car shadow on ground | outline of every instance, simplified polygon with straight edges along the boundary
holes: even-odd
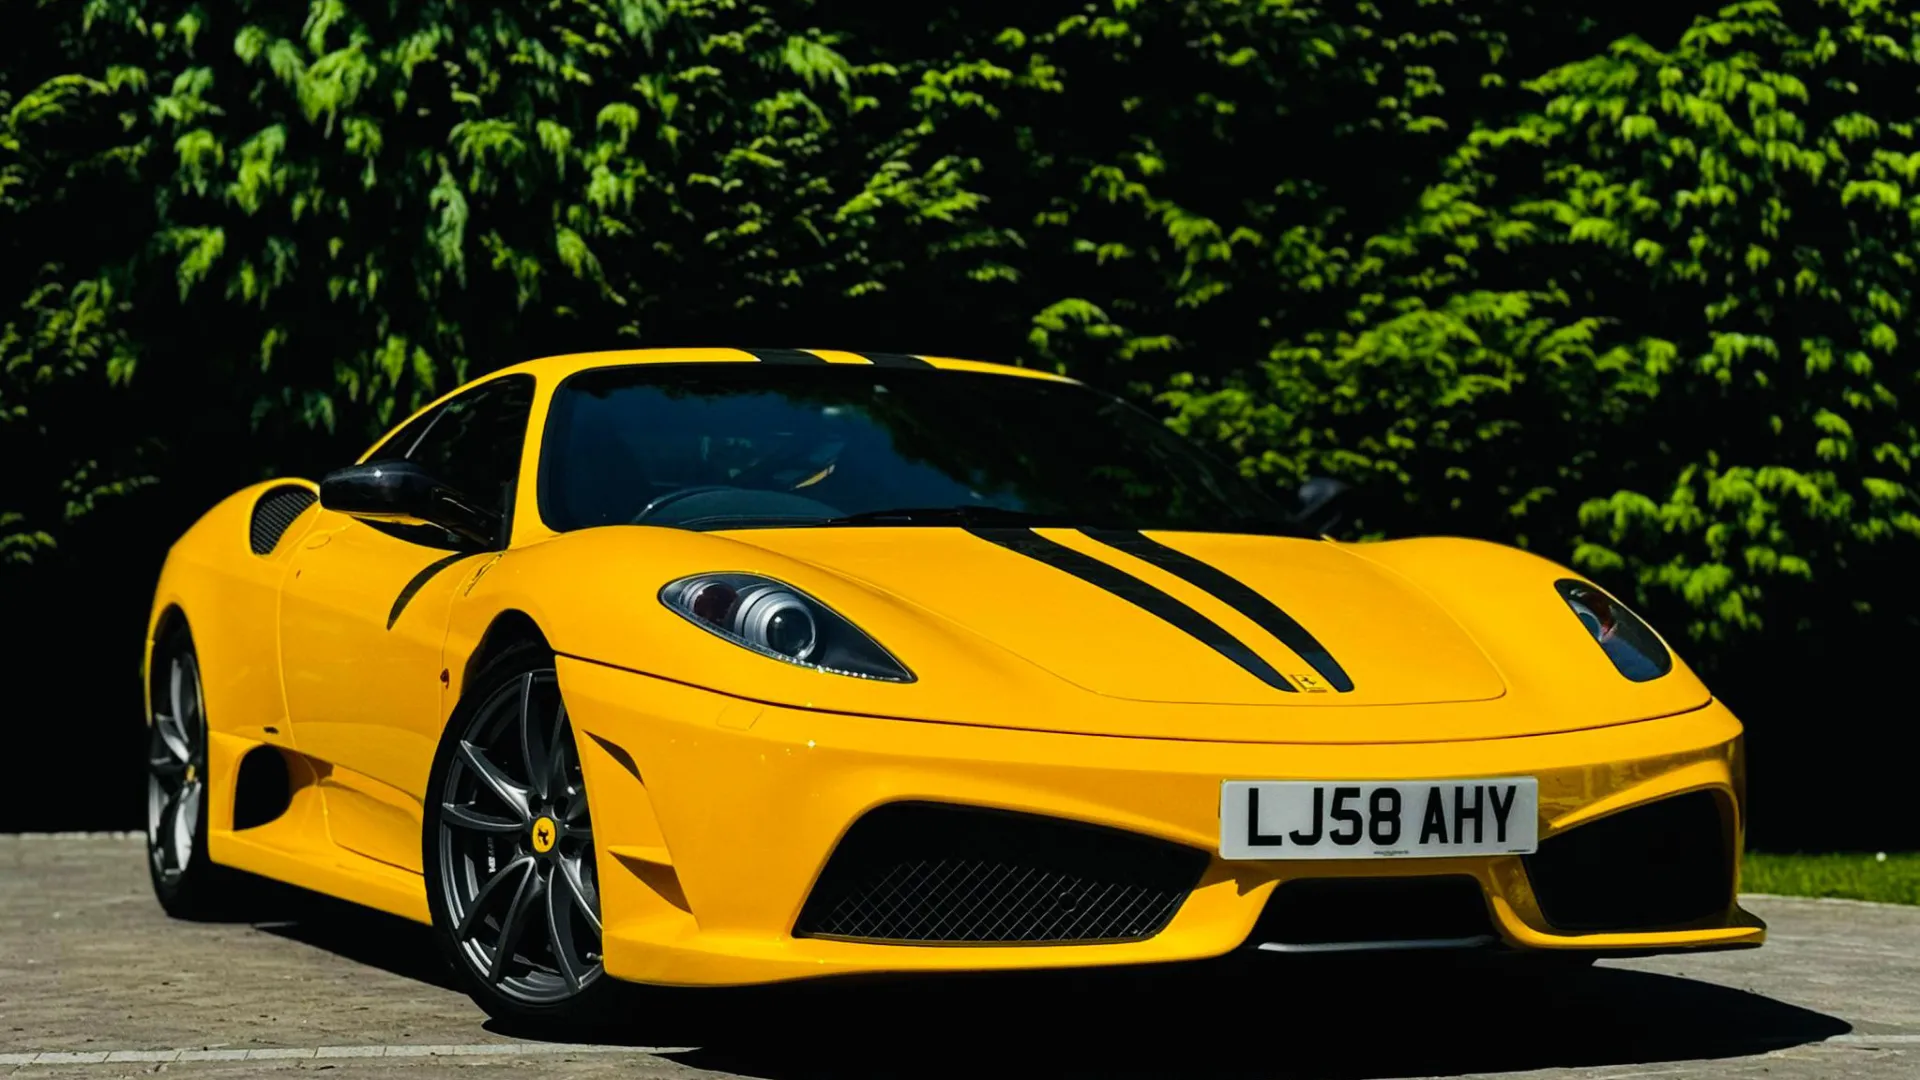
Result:
[[[689,1066],[782,1079],[914,1075],[1384,1077],[1445,1075],[1747,1056],[1845,1033],[1850,1027],[1836,1018],[1711,983],[1610,967],[1541,973],[1501,957],[1466,963],[1424,957],[1339,964],[1259,956],[1225,962],[1108,971],[831,983],[706,994],[681,992],[652,1015],[643,1009],[621,1037],[649,1045],[702,1047],[674,1057]]]
[[[1356,1078],[1443,1075],[1739,1057],[1819,1041],[1851,1030],[1835,1017],[1715,984],[1603,964],[1593,969],[1544,968],[1512,956],[1313,959],[1249,955],[1222,961],[1109,970],[873,979],[833,979],[749,989],[634,991],[622,1002],[624,1021],[572,1036],[576,1041],[695,1049],[668,1055],[687,1066],[779,1080],[915,1076],[1242,1076]],[[456,985],[425,927],[306,893],[258,928],[438,988]],[[487,1032],[550,1041],[553,1034],[486,1022]]]
[[[460,990],[425,926],[323,895],[260,879],[255,885],[258,894],[249,897],[247,920],[254,929],[330,952],[349,960],[448,991]]]

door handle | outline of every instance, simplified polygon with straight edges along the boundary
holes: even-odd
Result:
[[[329,530],[311,535],[305,542],[304,547],[308,549],[317,549],[328,544],[337,530]]]

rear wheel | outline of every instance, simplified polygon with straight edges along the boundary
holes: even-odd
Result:
[[[530,646],[510,649],[478,676],[444,736],[430,783],[423,858],[436,936],[473,997],[491,1016],[541,1026],[571,1026],[601,1019],[616,989],[602,967],[599,891],[587,797],[570,724],[550,654]]]
[[[200,670],[191,635],[184,622],[175,622],[157,642],[149,664],[149,732],[147,762],[147,852],[150,875],[157,899],[170,916],[186,919],[206,919],[226,916],[235,898],[230,894],[231,875],[223,873],[207,856],[207,730]]]

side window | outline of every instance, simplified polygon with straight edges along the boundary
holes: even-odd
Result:
[[[493,380],[417,418],[381,445],[368,460],[404,459],[414,462],[434,478],[500,515],[504,528],[510,527],[524,439],[530,413],[534,386],[532,376],[514,376]],[[458,543],[438,527],[368,521],[371,526],[405,541],[441,548],[457,548]]]
[[[499,514],[504,522],[511,518],[523,444],[532,402],[533,381],[530,376],[512,376],[490,382],[463,396],[447,402],[404,455],[433,477]]]

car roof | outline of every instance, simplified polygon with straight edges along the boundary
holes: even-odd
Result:
[[[474,377],[420,406],[382,434],[358,460],[364,461],[408,424],[454,398],[507,376],[528,375],[550,388],[577,372],[627,366],[703,363],[768,363],[785,366],[877,366],[991,374],[1079,385],[1079,381],[1052,372],[966,359],[892,353],[815,349],[687,347],[668,347],[562,354],[515,363]]]
[[[1078,381],[1051,372],[981,361],[925,355],[814,349],[730,348],[652,348],[579,353],[553,356],[522,362],[489,373],[489,378],[512,373],[532,374],[543,381],[557,380],[583,370],[630,365],[698,363],[760,362],[795,365],[871,365],[895,367],[928,367],[939,370],[992,374],[1064,382]]]

